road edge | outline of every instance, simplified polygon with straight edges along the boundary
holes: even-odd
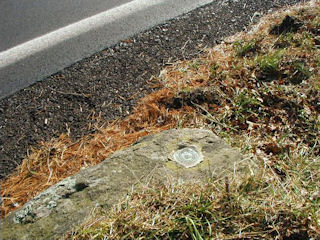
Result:
[[[196,1],[192,0],[135,0],[74,23],[29,41],[2,52],[0,52],[0,100],[34,83],[43,79],[76,62],[135,34],[168,20],[210,3],[214,0],[200,0]]]

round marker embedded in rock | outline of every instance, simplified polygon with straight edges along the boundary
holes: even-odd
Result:
[[[182,165],[187,168],[193,167],[197,165],[201,162],[203,161],[203,156],[200,149],[198,147],[194,146],[187,146],[172,153],[170,159]]]

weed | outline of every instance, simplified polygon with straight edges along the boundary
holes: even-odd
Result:
[[[212,78],[212,79],[216,77],[218,74],[219,64],[218,64],[215,62],[211,64],[210,69],[210,74],[211,74],[210,78]]]
[[[247,91],[245,90],[239,94],[235,99],[235,102],[236,108],[235,112],[237,116],[241,116],[241,118],[246,118],[243,116],[249,113],[252,114],[256,114],[259,109],[259,107],[263,107],[263,106],[259,100],[253,95]]]
[[[289,77],[289,81],[294,84],[298,84],[302,82],[304,80],[308,79],[311,75],[310,71],[309,70],[306,66],[304,62],[298,61],[297,61],[292,64],[292,68],[291,73]]]
[[[196,60],[194,61],[189,65],[194,69],[197,70],[199,70],[200,66],[201,66],[202,62],[198,60]]]
[[[315,39],[313,35],[314,34],[312,34],[308,32],[303,32],[301,35],[300,44],[301,42],[301,48],[303,49],[307,49],[309,51],[315,50],[316,48],[315,43]]]
[[[259,56],[257,60],[259,69],[260,69],[262,73],[269,75],[271,75],[279,73],[279,65],[280,65],[283,54],[284,54],[283,51],[278,50],[278,51],[264,55],[265,56]]]
[[[294,40],[295,34],[291,32],[289,32],[287,33],[281,34],[278,38],[274,44],[274,47],[277,48],[288,48],[290,46],[295,44],[296,42],[295,38]]]
[[[320,32],[320,16],[316,16],[311,22],[310,24],[311,30],[314,34],[315,32],[316,34]]]
[[[233,44],[235,48],[237,57],[238,56],[241,57],[247,56],[246,55],[251,52],[255,52],[257,49],[257,42],[256,40],[252,40],[247,42],[243,41],[237,41]]]

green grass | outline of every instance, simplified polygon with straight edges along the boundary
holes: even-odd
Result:
[[[244,57],[245,56],[249,53],[251,52],[252,53],[256,51],[258,46],[257,42],[256,40],[252,40],[247,42],[241,41],[237,41],[233,44],[235,48],[236,52],[236,56],[240,57]]]
[[[281,62],[282,54],[283,56],[283,51],[277,51],[270,54],[259,56],[257,59],[258,66],[263,73],[268,74],[274,74],[278,73],[280,69],[279,66]]]

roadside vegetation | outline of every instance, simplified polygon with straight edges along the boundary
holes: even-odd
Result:
[[[192,60],[179,62],[169,66],[152,83],[158,88],[155,92],[142,99],[130,116],[107,125],[99,124],[96,132],[73,143],[67,135],[62,135],[59,139],[44,143],[33,150],[17,172],[2,182],[2,213],[6,214],[21,205],[44,189],[87,166],[99,163],[115,151],[125,148],[143,136],[172,128],[197,127],[210,129],[234,147],[238,147],[246,157],[246,168],[232,176],[209,179],[206,185],[193,184],[156,186],[144,186],[132,193],[106,214],[92,213],[81,227],[68,234],[64,239],[284,239],[320,239],[320,71],[320,3],[299,6],[267,16],[250,33],[241,33],[226,40],[200,57]]]

